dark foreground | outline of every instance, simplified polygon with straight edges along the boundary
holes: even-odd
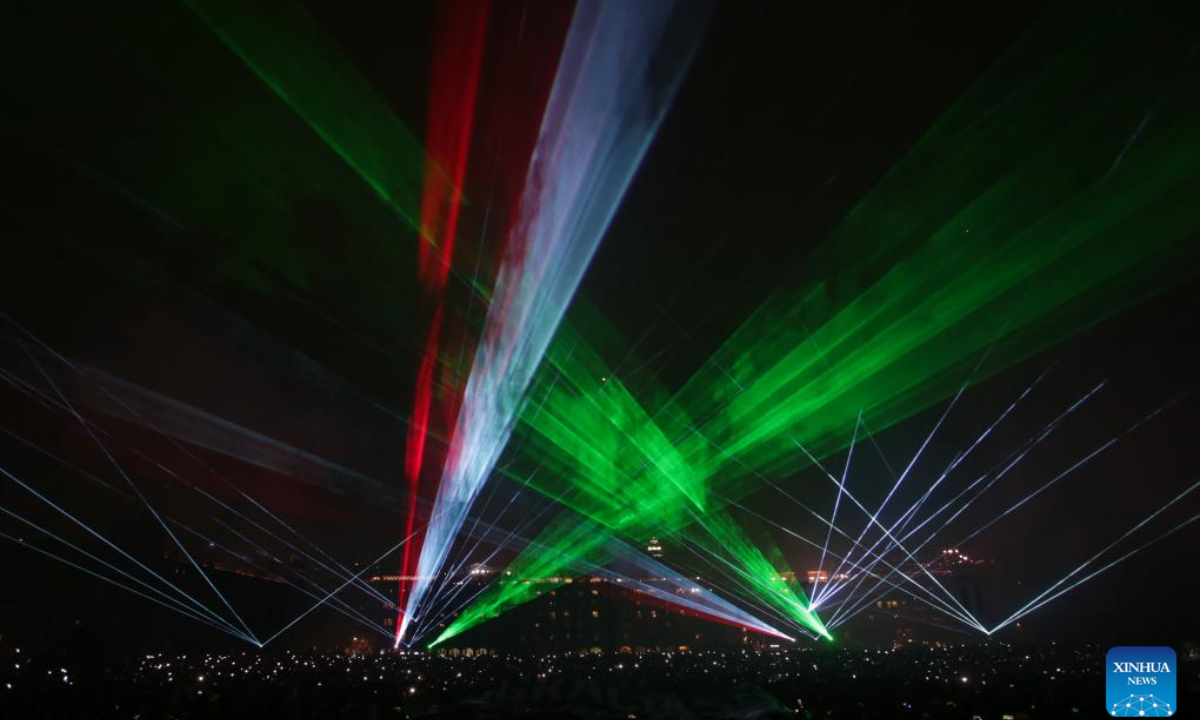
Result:
[[[7,648],[0,673],[0,718],[23,718],[323,718],[727,718],[1063,718],[1100,716],[1103,701],[1103,648],[1055,646],[1028,648],[994,644],[980,647],[908,646],[892,650],[815,648],[759,653],[681,653],[476,657],[441,657],[424,654],[370,654],[357,656],[251,653],[231,655],[147,655],[124,667],[93,670]],[[1195,663],[1183,663],[1180,679],[1181,705],[1198,685]]]

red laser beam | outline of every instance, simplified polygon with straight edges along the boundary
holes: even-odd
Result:
[[[477,97],[490,7],[489,0],[453,0],[439,6],[426,133],[427,164],[421,204],[421,241],[418,245],[418,276],[423,304],[433,308],[415,390],[414,407],[406,444],[405,470],[409,494],[405,536],[413,538],[403,549],[401,577],[408,578],[413,556],[418,554],[423,538],[413,535],[418,523],[419,499],[434,392],[433,373],[437,364],[446,308],[446,287],[452,264]],[[399,605],[404,608],[410,583],[402,579],[399,585]]]

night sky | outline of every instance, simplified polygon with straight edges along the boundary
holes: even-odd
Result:
[[[132,482],[164,514],[254,556],[209,500],[248,493],[339,561],[358,569],[403,536],[406,512],[405,447],[432,306],[418,281],[418,234],[379,201],[338,155],[187,8],[145,2],[111,9],[70,3],[19,9],[4,32],[0,114],[7,140],[2,207],[5,256],[0,272],[0,465],[157,569],[178,574],[182,561],[130,489]],[[823,281],[833,307],[846,303],[904,259],[905,247],[880,245],[879,254],[858,254],[963,180],[954,174],[935,175],[908,194],[891,186],[890,220],[850,239],[845,224],[879,184],[919,150],[938,122],[997,72],[1030,72],[984,119],[1073,53],[1074,43],[1129,22],[1146,62],[1111,80],[1113,88],[1151,82],[1153,103],[1110,123],[1127,131],[1095,142],[1098,165],[1118,167],[1148,137],[1194,147],[1196,106],[1180,100],[1196,85],[1195,18],[1164,16],[1155,24],[1133,5],[1097,11],[1097,29],[1073,16],[1084,6],[1032,2],[974,3],[948,8],[922,3],[717,2],[683,80],[565,314],[634,394],[679,390],[761,305]],[[1200,479],[1195,443],[1200,416],[1195,219],[1200,208],[1169,205],[1183,229],[1171,248],[1096,292],[1064,307],[1052,341],[972,376],[978,353],[944,371],[968,385],[892,502],[905,508],[1037,377],[1037,389],[962,467],[964,477],[1001,464],[1065,408],[1102,382],[1105,387],[929,550],[957,540],[1117,434],[1112,447],[963,548],[993,562],[986,615],[994,623]],[[569,4],[495,2],[487,25],[454,263],[446,291],[445,382],[464,384],[488,313],[479,291],[495,281],[514,190],[510,160],[534,140],[529,128],[570,20]],[[0,556],[13,571],[0,607],[5,632],[56,638],[71,621],[87,622],[114,654],[128,648],[114,624],[136,629],[148,647],[185,620],[18,546],[35,534],[14,512],[98,553],[103,545],[15,483],[0,483]],[[1193,524],[1028,617],[1029,637],[1147,645],[1199,640]],[[313,0],[302,5],[341,62],[418,141],[428,136],[442,13],[424,2],[371,5]],[[946,410],[953,388],[858,445],[847,484],[868,505],[878,504]],[[759,512],[802,534],[821,538],[825,528],[763,484],[731,512],[753,541],[777,544],[796,573],[816,565],[818,552],[758,518]],[[824,513],[839,493],[817,469],[783,464],[768,478]],[[253,618],[277,627],[306,606],[246,588],[231,590]],[[1131,550],[1200,512],[1200,495],[1186,497],[1120,548]],[[547,506],[546,497],[526,490],[510,516],[481,513],[502,528]],[[1063,104],[1089,108],[1089,81],[1058,78]],[[339,620],[323,611],[292,631],[301,646]],[[531,430],[519,424],[500,462],[517,466]],[[1056,129],[1061,105],[1048,102],[1024,121]],[[1119,227],[1114,243],[1137,244],[1162,229]],[[483,496],[506,498],[518,484],[496,473]],[[55,398],[94,420],[106,451]],[[1116,198],[1133,197],[1141,180],[1114,176]],[[366,108],[336,108],[350,128],[372,116]],[[215,548],[179,529],[199,556],[215,562]],[[961,170],[979,156],[966,126]],[[204,629],[189,628],[200,645],[229,642]],[[862,515],[843,508],[851,535],[862,527]],[[826,457],[840,471],[847,455],[841,447]],[[515,546],[490,561],[501,566],[517,555]],[[442,437],[431,438],[435,458],[448,452]],[[427,513],[434,493],[426,486],[419,500]],[[395,556],[379,569],[399,571]]]

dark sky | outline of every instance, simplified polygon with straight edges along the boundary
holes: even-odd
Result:
[[[261,101],[257,80],[201,32],[133,25],[155,51],[196,61],[138,63],[138,52],[96,24],[93,10],[67,7],[25,10],[16,20],[25,45],[5,49],[6,72],[29,77],[0,91],[0,117],[11,144],[3,206],[6,261],[0,264],[0,309],[16,324],[0,322],[5,372],[35,378],[38,358],[63,387],[106,417],[105,426],[158,502],[183,517],[203,519],[202,504],[160,477],[135,448],[199,474],[169,441],[129,420],[106,399],[114,376],[204,410],[199,440],[221,445],[223,421],[256,430],[262,437],[236,436],[245,456],[234,460],[198,446],[193,451],[235,483],[250,487],[339,557],[366,558],[397,532],[404,432],[421,346],[413,233],[384,234],[353,192],[324,197],[315,182],[282,199],[292,221],[276,226],[239,162],[279,162],[291,152],[266,146],[223,160],[209,150],[252,125],[213,129],[208,109],[231,117]],[[812,256],[831,230],[1045,8],[1045,3],[807,3],[754,1],[717,3],[707,36],[579,291],[644,358],[657,357],[656,380],[677,388],[773,291],[812,280]],[[1080,393],[1103,379],[1111,383],[1103,396],[1023,469],[1021,488],[1058,469],[1197,383],[1200,360],[1191,347],[1200,288],[1193,279],[973,388],[929,450],[930,464],[946,463],[1034,378],[1055,363],[1042,390],[975,463],[996,463]],[[1000,527],[976,546],[1003,570],[997,604],[1015,603],[1026,587],[1051,580],[1196,479],[1200,466],[1192,449],[1200,402],[1189,394],[1065,486]],[[424,133],[435,10],[415,3],[363,4],[313,0],[308,8],[341,52],[418,138]],[[1193,528],[1105,576],[1043,614],[1046,630],[1077,622],[1082,636],[1110,637],[1133,614],[1152,618],[1143,645],[1198,637],[1187,606],[1196,593]],[[161,541],[128,506],[13,438],[19,435],[114,483],[112,470],[71,420],[7,384],[0,388],[4,466],[89,509],[94,521],[151,555],[162,553]],[[226,211],[225,224],[186,227],[147,209],[143,189],[191,185]],[[941,411],[940,405],[880,434],[879,451],[897,464],[916,449]],[[867,497],[887,487],[873,458],[856,478]],[[544,3],[500,3],[503,18],[548,14]],[[775,534],[797,569],[811,562],[810,552]],[[36,503],[5,485],[3,503],[33,513]],[[70,579],[48,563],[28,565],[52,586]],[[80,373],[57,365],[40,341],[89,368]],[[313,150],[314,174],[336,171],[336,161]],[[275,135],[275,115],[264,113],[254,132]],[[311,454],[274,454],[271,438]],[[50,611],[14,600],[22,618]],[[834,496],[824,485],[811,501],[826,508]],[[771,509],[778,500],[758,494],[749,503]],[[280,114],[279,137],[299,132]],[[552,35],[553,19],[529,26]],[[780,479],[812,487],[808,476]]]

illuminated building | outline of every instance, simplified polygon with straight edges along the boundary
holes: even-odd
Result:
[[[594,576],[574,577],[518,578],[493,570],[479,574],[474,567],[454,583],[467,585],[464,594],[493,582],[529,584],[536,598],[436,647],[437,653],[460,654],[467,648],[478,654],[480,649],[507,652],[519,650],[535,652],[677,650],[682,646],[701,649],[758,648],[779,640],[732,625],[717,623],[692,611],[682,611],[680,606],[633,589],[619,579]],[[385,597],[393,597],[398,576],[381,575],[370,578]],[[662,588],[665,593],[679,593],[678,578],[649,578],[640,582]],[[389,627],[394,627],[394,610],[383,607],[382,621]],[[446,618],[441,627],[452,622],[456,614]],[[709,592],[696,586],[692,591]]]

